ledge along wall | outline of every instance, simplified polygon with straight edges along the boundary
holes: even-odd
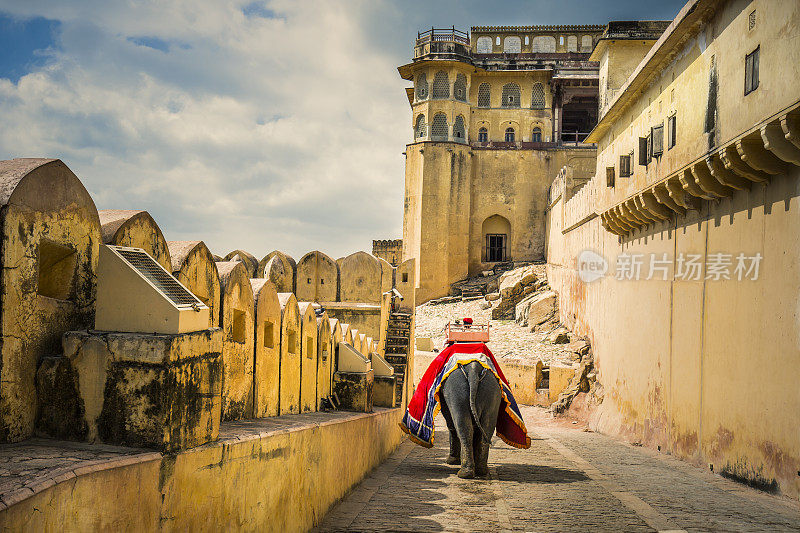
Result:
[[[373,413],[317,413],[250,421],[246,430],[222,429],[219,441],[171,455],[147,453],[83,467],[60,477],[56,483],[45,483],[8,498],[17,502],[7,507],[0,502],[0,528],[4,531],[91,531],[119,530],[136,531],[224,531],[239,530],[306,531],[318,524],[326,512],[371,470],[388,457],[404,438],[398,424],[402,414],[401,409],[378,409]]]

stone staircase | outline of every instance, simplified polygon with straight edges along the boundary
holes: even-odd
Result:
[[[410,313],[394,312],[390,314],[388,323],[386,349],[385,358],[387,362],[393,366],[397,378],[396,383],[396,399],[397,405],[402,405],[403,399],[403,393],[405,386],[405,380],[414,369],[407,369],[411,338],[412,316]]]

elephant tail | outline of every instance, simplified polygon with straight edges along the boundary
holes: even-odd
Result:
[[[482,435],[484,441],[488,443],[491,442],[491,438],[486,433],[482,425],[477,412],[476,401],[477,390],[481,381],[483,378],[486,371],[485,367],[481,367],[481,371],[478,376],[477,372],[471,367],[468,378],[469,390],[469,399],[470,409],[475,423]]]

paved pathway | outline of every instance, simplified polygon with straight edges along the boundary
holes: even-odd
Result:
[[[582,531],[800,531],[800,506],[794,501],[765,494],[725,479],[663,454],[629,446],[562,421],[553,421],[538,408],[522,408],[533,441],[530,450],[514,450],[495,437],[490,454],[490,480],[461,480],[455,474],[458,467],[445,465],[448,435],[441,417],[437,420],[437,445],[431,449],[425,449],[406,441],[387,461],[374,471],[325,517],[319,531]]]

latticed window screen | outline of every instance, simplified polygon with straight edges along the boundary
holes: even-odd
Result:
[[[520,107],[520,87],[515,83],[509,83],[503,86],[502,95],[502,107],[516,108]]]
[[[440,71],[435,74],[433,85],[432,98],[450,98],[450,92],[449,81],[447,73],[443,71]]]
[[[531,140],[533,142],[542,142],[542,133],[540,128],[538,127],[534,127],[536,128],[533,128]]]
[[[482,126],[479,130],[478,135],[478,142],[484,142],[482,143],[488,142],[488,133],[487,128],[483,127]]]
[[[425,137],[426,133],[426,126],[425,117],[423,113],[417,117],[415,129],[415,138],[421,138]]]
[[[464,74],[457,74],[453,89],[453,94],[456,100],[466,101],[466,78]]]
[[[545,94],[544,87],[542,83],[537,82],[533,84],[532,91],[531,107],[534,109],[545,109]]]
[[[456,117],[453,128],[453,136],[456,140],[463,141],[465,138],[465,130],[464,117],[460,115]]]
[[[581,39],[581,52],[591,52],[593,46],[592,41],[592,37],[589,35],[584,35]]]
[[[505,141],[508,142],[515,142],[515,130],[510,127],[505,130]]]
[[[416,82],[416,96],[417,100],[425,100],[428,96],[428,91],[429,91],[427,78],[425,72],[418,75]]]
[[[478,94],[478,107],[487,108],[491,106],[491,87],[489,83],[481,83],[479,87]]]
[[[447,118],[444,113],[437,113],[434,117],[431,126],[431,138],[437,140],[447,140],[448,134],[448,129]]]

